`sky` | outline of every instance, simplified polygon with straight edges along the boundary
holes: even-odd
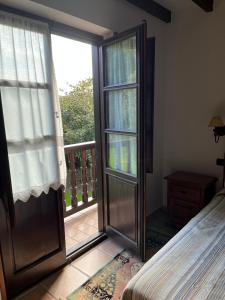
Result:
[[[52,43],[53,58],[59,94],[63,95],[70,90],[69,85],[73,85],[84,79],[92,77],[92,49],[91,45],[55,35],[51,35]]]

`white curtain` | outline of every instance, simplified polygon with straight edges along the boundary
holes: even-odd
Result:
[[[136,132],[136,100],[137,102],[136,90],[135,88],[131,88],[129,89],[125,89],[110,91],[108,93],[108,116],[109,122],[108,120],[108,125],[110,129],[114,129],[116,130]]]
[[[66,171],[64,154],[62,128],[62,124],[53,66],[52,59],[50,34],[47,24],[38,22],[11,14],[0,12],[0,87],[8,148],[9,160],[13,195],[14,201],[20,200],[27,201],[31,195],[38,197],[43,192],[48,193],[49,188],[57,189],[66,182]]]
[[[108,134],[108,166],[113,169],[136,176],[137,174],[137,141],[135,136],[128,134],[131,132],[136,134],[137,128],[137,123],[136,119],[137,111],[136,105],[137,101],[137,89],[132,87],[128,88],[123,87],[124,84],[132,84],[137,82],[136,73],[137,73],[136,60],[137,55],[136,42],[136,35],[105,47],[105,53],[106,57],[105,72],[106,85],[111,86],[121,86],[121,89],[112,90],[107,92],[107,104],[108,112],[107,116],[108,120],[108,129],[111,129],[124,132],[121,134],[112,133]]]
[[[106,47],[106,63],[107,67],[106,74],[106,85],[112,86],[115,85],[135,83],[136,81],[136,35]]]

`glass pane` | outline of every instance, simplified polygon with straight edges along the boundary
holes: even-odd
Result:
[[[111,85],[136,83],[136,35],[127,39],[106,47],[105,51],[106,67],[105,73],[106,75],[106,86]]]
[[[137,174],[137,156],[136,141],[136,137],[124,135],[110,134],[108,134],[108,167],[115,170],[130,174],[134,176],[138,175]]]
[[[136,89],[125,89],[123,90],[117,90],[108,92],[107,98],[107,108],[108,122],[107,127],[110,129],[118,130],[123,131],[127,131],[136,132]]]

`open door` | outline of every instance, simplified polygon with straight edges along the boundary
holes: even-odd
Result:
[[[39,280],[64,264],[66,259],[65,252],[65,244],[63,214],[63,192],[61,189],[57,190],[50,189],[48,194],[43,194],[39,197],[32,197],[26,202],[18,201],[13,204],[11,185],[7,147],[2,107],[1,94],[0,95],[0,154],[1,158],[0,179],[0,244],[1,248],[0,269],[0,280],[2,285],[4,278],[7,298],[17,295],[21,291]]]
[[[2,286],[2,272],[4,276],[4,281],[8,300],[39,280],[64,264],[66,259],[63,214],[63,183],[60,178],[60,168],[65,165],[59,155],[65,156],[57,139],[61,130],[57,130],[56,123],[60,125],[60,114],[56,107],[57,102],[54,93],[54,77],[52,76],[51,49],[47,24],[10,14],[0,12],[0,41],[1,47],[0,58],[1,62],[0,73],[0,156],[1,160],[0,175],[0,264],[0,286]]]
[[[101,79],[100,88],[101,98],[102,150],[103,162],[104,196],[105,225],[107,234],[113,236],[128,247],[134,249],[144,260],[145,254],[145,145],[144,141],[145,137],[145,69],[146,23],[104,41],[100,48],[100,69]]]

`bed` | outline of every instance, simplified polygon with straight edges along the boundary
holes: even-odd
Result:
[[[208,206],[207,206],[195,217],[173,238],[155,255],[151,258],[135,276],[131,280],[126,287],[121,300],[169,300],[196,299],[200,300],[205,299],[225,299],[225,190],[223,190],[215,196]]]

